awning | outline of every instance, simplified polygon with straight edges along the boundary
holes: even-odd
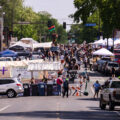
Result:
[[[51,71],[57,71],[61,69],[61,63],[59,62],[43,62],[39,63],[30,63],[28,66],[28,70],[31,71],[44,71],[42,70]]]
[[[43,43],[37,43],[33,44],[33,48],[42,48],[40,47],[44,48],[48,48],[52,47],[52,42],[47,42]]]

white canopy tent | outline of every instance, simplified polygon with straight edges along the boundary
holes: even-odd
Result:
[[[38,44],[38,42],[31,38],[22,38],[20,41],[26,44],[31,45],[29,46],[33,49],[32,50],[34,49],[33,44]]]
[[[104,48],[102,48],[98,50],[94,52],[93,51],[93,55],[108,56],[114,56],[114,54],[108,50]]]
[[[31,38],[23,38],[19,40],[27,44],[33,43],[31,44],[37,43],[38,43],[38,42]]]
[[[113,40],[114,39],[110,38],[107,40],[107,38],[105,38],[104,41],[103,45],[106,46],[107,46],[107,41],[108,41],[108,46],[113,46]]]
[[[52,47],[52,42],[47,42],[43,43],[37,43],[33,44],[33,48],[38,48],[43,47],[44,48],[48,48]]]
[[[21,46],[25,48],[29,48],[31,46],[28,44],[24,43],[20,41],[17,42],[9,47],[20,46]]]
[[[102,45],[104,42],[104,40],[102,39],[99,40],[94,42],[93,44],[100,45]]]
[[[114,41],[114,45],[120,44],[120,39],[118,39]]]
[[[43,62],[39,63],[30,63],[28,66],[28,71],[56,71],[61,70],[61,63],[59,62]]]

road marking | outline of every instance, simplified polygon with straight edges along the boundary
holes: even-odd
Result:
[[[95,93],[93,87],[91,87],[91,90],[94,95]]]
[[[11,106],[12,105],[9,105],[5,107],[1,109],[0,108],[0,112],[4,111],[5,110]]]
[[[120,116],[120,112],[116,111],[115,112]]]

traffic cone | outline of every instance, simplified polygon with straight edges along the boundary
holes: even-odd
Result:
[[[76,96],[79,96],[79,92],[78,93],[77,91]]]

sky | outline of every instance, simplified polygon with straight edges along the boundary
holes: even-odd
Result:
[[[63,24],[63,22],[67,22],[65,23],[69,24],[73,23],[73,20],[67,16],[69,16],[69,15],[74,13],[76,10],[74,7],[73,2],[75,0],[23,0],[25,1],[24,4],[25,6],[29,6],[32,7],[35,12],[44,11],[46,11],[52,15],[52,17],[57,19],[60,24]],[[71,28],[69,27],[71,26],[67,25],[67,29]]]

